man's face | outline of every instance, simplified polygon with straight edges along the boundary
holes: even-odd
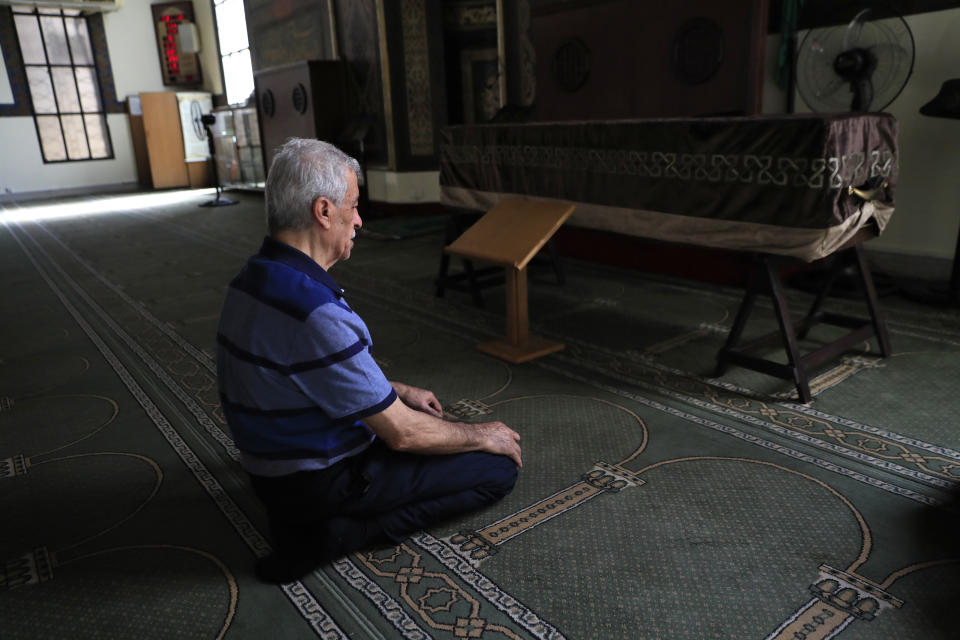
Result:
[[[349,259],[357,230],[362,226],[362,221],[357,208],[359,197],[358,179],[353,171],[346,170],[346,175],[348,187],[341,205],[335,208],[333,219],[337,251],[337,260],[345,260]]]

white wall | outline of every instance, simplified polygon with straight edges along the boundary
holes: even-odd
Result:
[[[36,130],[32,117],[0,117],[0,135],[5,151],[0,157],[0,196],[14,197],[21,192],[63,190],[87,187],[94,185],[114,185],[136,182],[137,178],[127,114],[108,114],[107,119],[114,148],[114,158],[109,160],[97,160],[44,164],[42,158]]]
[[[163,91],[163,84],[155,33],[152,23],[151,0],[125,0],[121,9],[103,14],[106,38],[118,99],[122,99],[131,94],[149,91]]]
[[[203,80],[201,90],[208,91],[214,94],[220,94],[224,93],[219,56],[217,46],[212,4],[211,0],[194,0],[194,15],[200,36],[200,48],[199,56]]]
[[[960,77],[960,8],[920,15],[908,20],[917,43],[917,57],[913,74],[905,90],[887,110],[899,119],[900,127],[900,175],[896,193],[897,209],[885,234],[874,243],[876,248],[943,257],[953,257],[960,226],[960,183],[956,178],[960,164],[960,121],[919,115],[919,109],[937,94],[945,80]]]
[[[142,92],[166,90],[163,86],[155,34],[152,23],[151,0],[124,0],[124,6],[120,10],[103,14],[107,43],[118,95],[121,99],[128,95]],[[195,18],[200,34],[201,45],[200,58],[204,80],[202,90],[222,94],[222,86],[210,0],[195,0],[193,4]]]
[[[0,157],[0,196],[13,197],[22,193],[136,183],[137,177],[128,118],[126,114],[110,114],[107,119],[114,150],[114,159],[44,164],[34,122],[32,117],[0,117],[0,135],[5,151]],[[121,9],[103,14],[107,45],[118,99],[142,92],[172,90],[163,85],[151,10],[152,0],[125,0]],[[201,38],[201,61],[204,77],[204,90],[220,93],[222,89],[210,0],[194,0],[194,12]],[[12,103],[12,95],[4,68],[0,80],[0,102]]]
[[[900,170],[895,197],[896,211],[882,236],[870,242],[870,248],[922,256],[953,258],[960,224],[960,181],[955,180],[960,163],[960,121],[922,116],[918,110],[936,95],[945,80],[960,77],[960,8],[911,16],[906,18],[916,43],[916,58],[913,73],[904,90],[885,111],[895,116],[899,122]],[[767,40],[768,63],[763,108],[766,113],[783,112],[786,104],[784,92],[776,88],[774,81],[776,54],[780,39],[777,35]],[[795,103],[797,112],[809,110],[798,95]],[[797,41],[801,41],[804,33],[800,33]]]

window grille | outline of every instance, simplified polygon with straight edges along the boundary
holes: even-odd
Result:
[[[113,153],[87,20],[78,9],[68,9],[14,5],[13,15],[28,84],[33,113],[44,161],[48,163],[113,158]]]

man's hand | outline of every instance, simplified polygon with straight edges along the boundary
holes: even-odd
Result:
[[[478,428],[484,432],[485,444],[481,450],[491,453],[510,457],[518,467],[522,467],[521,450],[519,445],[520,435],[502,422],[466,424],[466,428]]]
[[[441,404],[432,391],[397,382],[391,382],[401,400],[409,407],[441,419],[443,415],[443,409]]]
[[[391,449],[416,453],[441,455],[473,451],[481,451],[509,457],[518,467],[522,466],[521,451],[518,442],[520,438],[519,434],[501,422],[473,423],[447,421],[441,418],[442,412],[439,403],[431,392],[398,383],[392,383],[399,396],[390,406],[378,413],[364,418],[363,422]],[[431,410],[416,410],[406,398],[417,399]]]

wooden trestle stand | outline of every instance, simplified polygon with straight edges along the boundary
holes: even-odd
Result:
[[[506,300],[506,337],[476,345],[479,350],[509,362],[520,363],[563,349],[565,344],[547,340],[529,333],[527,282],[526,268],[529,262],[574,211],[575,206],[569,203],[511,198],[502,201],[484,215],[451,244],[444,249],[445,253],[496,264],[505,268]]]

